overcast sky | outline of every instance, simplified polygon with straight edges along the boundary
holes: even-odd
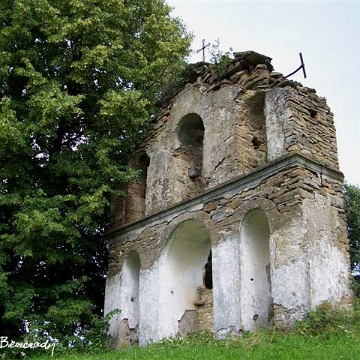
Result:
[[[344,173],[346,181],[360,186],[360,85],[360,24],[360,1],[255,1],[167,0],[168,4],[174,7],[173,15],[182,18],[187,27],[194,35],[193,50],[200,49],[203,38],[214,45],[216,39],[220,39],[220,49],[225,52],[231,48],[235,51],[253,50],[271,57],[275,70],[287,75],[300,66],[299,52],[302,52],[308,79],[304,79],[301,71],[290,78],[299,81],[305,86],[316,89],[318,95],[326,98],[327,102],[335,116],[335,123],[337,134],[340,169]],[[194,53],[191,57],[191,62],[202,61],[202,55]]]

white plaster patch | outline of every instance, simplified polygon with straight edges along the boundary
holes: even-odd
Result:
[[[137,327],[139,323],[139,288],[140,266],[140,261],[138,253],[133,250],[127,257],[124,261],[122,272],[122,277],[120,293],[121,313],[121,319],[127,319],[129,327],[133,329]]]
[[[307,269],[308,267],[306,259],[303,257],[298,259],[298,261],[294,263],[280,266],[273,270],[272,275],[272,288],[273,300],[275,304],[279,304],[288,310],[297,309],[309,309],[309,295],[308,274]]]
[[[306,226],[308,230],[309,252],[310,293],[310,307],[314,308],[323,302],[328,301],[333,304],[340,301],[344,298],[350,296],[349,287],[349,260],[344,251],[339,249],[337,238],[340,225],[336,209],[331,206],[331,201],[323,196],[317,194],[314,200],[308,199],[304,201],[303,205],[304,217],[306,221]]]

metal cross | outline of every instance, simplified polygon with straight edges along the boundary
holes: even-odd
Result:
[[[203,44],[202,48],[201,48],[195,52],[198,53],[202,51],[203,60],[205,63],[205,49],[210,46],[210,43],[209,43],[205,45],[205,39],[202,39],[202,44]]]
[[[291,76],[297,72],[301,69],[303,70],[304,79],[305,78],[307,77],[305,69],[305,65],[303,60],[302,53],[299,53],[301,64],[301,66],[291,73],[288,75],[284,77],[287,78]]]

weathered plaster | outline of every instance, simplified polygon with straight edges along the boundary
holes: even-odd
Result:
[[[336,212],[331,206],[331,202],[325,197],[316,193],[313,199],[306,199],[303,204],[304,210],[304,218],[306,222],[307,233],[307,237],[309,245],[309,268],[311,309],[317,306],[326,300],[332,304],[340,302],[345,298],[351,296],[350,291],[344,293],[343,289],[338,285],[346,282],[349,276],[348,265],[349,255],[344,250],[342,244],[337,241],[338,232],[342,227]]]
[[[265,102],[265,107],[266,129],[267,139],[268,149],[267,147],[268,160],[271,161],[275,159],[280,157],[285,154],[285,137],[284,124],[288,119],[290,115],[290,110],[286,108],[286,104],[285,95],[287,91],[286,88],[278,88],[280,89],[275,89],[266,93]]]

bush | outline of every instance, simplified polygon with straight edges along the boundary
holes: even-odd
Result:
[[[304,335],[322,335],[331,334],[335,332],[352,330],[360,323],[360,298],[356,298],[356,303],[353,309],[349,309],[337,306],[333,306],[328,302],[324,302],[315,310],[309,312],[305,319],[297,323],[294,330],[299,332]]]

